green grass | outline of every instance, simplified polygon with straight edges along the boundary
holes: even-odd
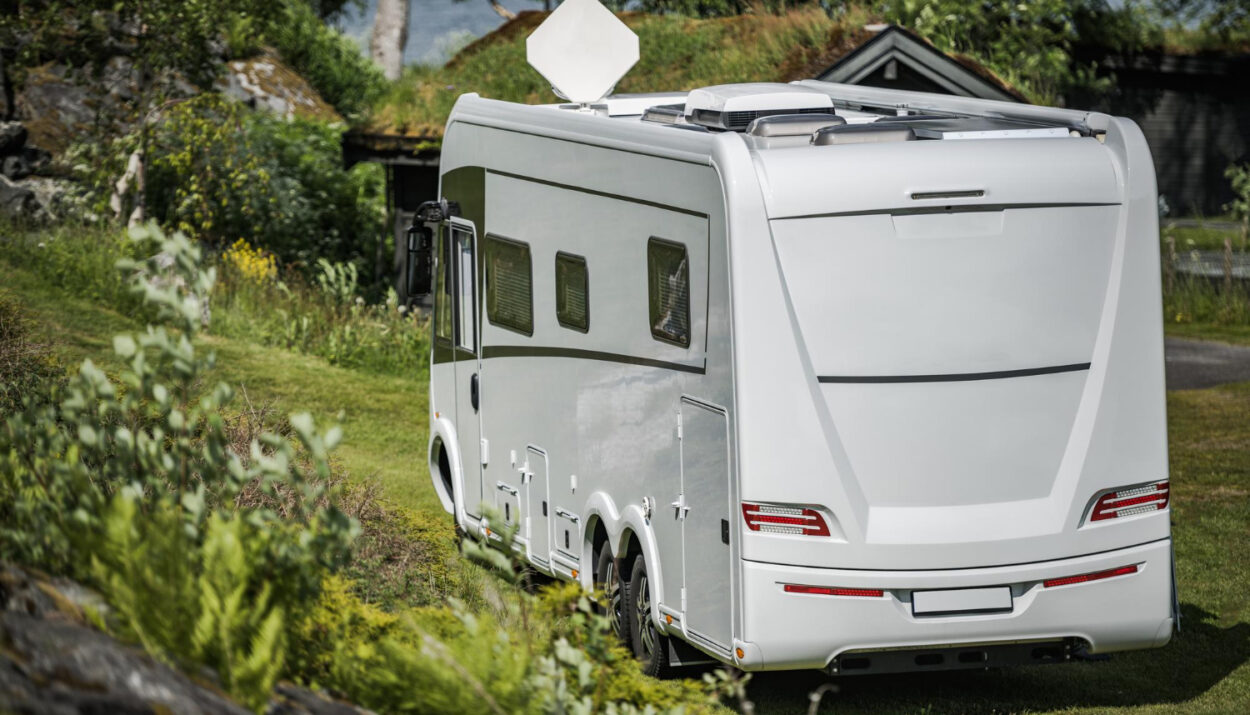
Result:
[[[1116,655],[1111,661],[978,672],[866,677],[841,681],[839,693],[827,695],[821,712],[992,712],[1239,713],[1250,709],[1250,506],[1250,384],[1178,393],[1168,395],[1175,533],[1184,630],[1165,649]],[[337,368],[318,358],[212,335],[202,342],[218,354],[217,378],[244,387],[252,403],[272,402],[279,412],[309,410],[320,420],[330,420],[342,410],[346,437],[335,458],[353,480],[377,479],[386,499],[410,510],[437,557],[430,577],[451,596],[464,568],[453,552],[452,526],[430,487],[425,464],[426,426],[426,381],[424,372],[405,378]],[[111,334],[137,327],[137,319],[67,293],[24,268],[17,268],[0,259],[0,282],[26,306],[41,338],[55,342],[69,361],[89,357],[111,371],[121,366],[111,355]],[[818,673],[756,674],[748,689],[760,713],[806,713],[809,692],[826,682]],[[1169,327],[1169,333],[1211,337],[1232,329],[1208,329],[1190,324]],[[1250,339],[1250,328],[1228,338]]]
[[[1165,326],[1165,335],[1172,337],[1213,341],[1241,345],[1250,345],[1250,326],[1242,325],[1216,325],[1204,323],[1173,323]]]
[[[234,407],[241,408],[245,398],[257,406],[268,403],[280,414],[307,410],[322,424],[329,424],[341,413],[345,438],[333,458],[352,481],[377,480],[385,500],[413,511],[431,543],[439,545],[447,560],[455,562],[452,519],[442,509],[430,485],[426,460],[428,384],[425,370],[406,378],[333,367],[323,359],[209,334],[199,339],[204,347],[218,354],[214,377],[239,389]],[[112,334],[139,329],[140,321],[93,301],[74,297],[28,270],[15,267],[0,259],[0,284],[20,299],[35,324],[36,338],[54,343],[70,365],[88,358],[112,373],[123,366],[112,354]]]
[[[629,12],[619,15],[640,37],[640,60],[615,88],[618,93],[677,91],[731,82],[784,81],[812,77],[869,35],[862,26],[873,20],[866,9],[851,7],[837,19],[812,6],[778,14],[760,13],[721,18],[703,19]],[[485,97],[533,104],[559,101],[543,78],[525,60],[525,39],[546,15],[530,11],[464,49],[444,67],[410,67],[361,125],[364,131],[439,137],[456,97],[465,92],[476,92]]]
[[[1207,225],[1199,218],[1200,226],[1174,226],[1169,229],[1167,221],[1161,221],[1161,238],[1163,242],[1163,251],[1167,251],[1166,239],[1170,235],[1174,240],[1178,254],[1193,250],[1201,250],[1206,251],[1223,250],[1225,239],[1231,239],[1234,251],[1243,251],[1241,233],[1239,229]]]

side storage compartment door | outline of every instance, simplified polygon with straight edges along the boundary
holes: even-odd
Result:
[[[683,524],[687,628],[698,637],[726,651],[732,647],[731,541],[734,526],[730,501],[730,463],[727,413],[723,408],[684,396],[681,403],[681,451],[683,499],[687,512]]]
[[[550,534],[551,528],[547,455],[542,449],[531,445],[527,449],[527,462],[525,496],[525,505],[527,525],[524,534],[528,540],[531,559],[543,566],[550,564],[551,539]]]
[[[518,542],[526,537],[523,527],[523,516],[520,503],[520,489],[514,484],[498,481],[496,485],[495,506],[507,527],[518,526],[522,528],[517,532]]]

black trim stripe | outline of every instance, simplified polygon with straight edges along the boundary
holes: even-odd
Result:
[[[709,214],[693,210],[641,199],[595,190],[573,185],[550,181],[493,169],[487,169],[487,173],[509,178],[563,189],[627,202],[707,219]]]
[[[1088,370],[1091,366],[1090,362],[1062,365],[1002,371],[924,375],[845,376],[819,376],[817,380],[821,383],[863,384],[947,382],[956,382],[1014,378]]]
[[[997,212],[1012,209],[1075,208],[1117,206],[1121,204],[1098,202],[1070,202],[1066,203],[963,204],[948,206],[901,207],[885,207],[874,209],[840,212],[821,213],[770,217],[774,221],[878,215],[915,215],[955,213]]]
[[[579,349],[552,347],[539,347],[505,345],[483,347],[483,359],[511,357],[557,357],[612,362],[638,366],[658,368],[703,375],[706,371],[706,365],[696,366],[628,355]]]

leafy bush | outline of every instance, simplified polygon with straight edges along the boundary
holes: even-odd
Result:
[[[465,542],[464,554],[509,586],[494,611],[472,613],[454,600],[449,608],[415,608],[398,615],[384,614],[331,584],[322,590],[324,604],[314,608],[292,650],[320,684],[343,692],[357,703],[381,712],[444,713],[625,713],[678,711],[683,703],[697,712],[712,705],[701,686],[687,681],[662,682],[647,678],[610,632],[606,617],[596,612],[587,596],[574,584],[555,585],[535,596],[527,587],[526,567],[514,557],[514,530],[495,531],[501,542]],[[336,644],[329,654],[306,645],[320,640]]]
[[[171,106],[149,131],[146,206],[150,218],[223,250],[241,239],[251,246],[274,253],[281,263],[310,267],[318,258],[356,263],[370,278],[377,255],[388,250],[390,238],[385,228],[385,179],[380,166],[364,163],[344,171],[340,146],[342,128],[313,121],[283,119],[252,111],[213,92]],[[106,206],[113,181],[121,174],[128,156],[139,146],[140,136],[135,133],[110,142],[79,145],[73,152],[77,173],[94,191],[97,211],[112,213]]]
[[[225,689],[257,712],[262,708],[285,664],[286,616],[288,609],[301,605],[281,580],[266,572],[267,552],[275,539],[283,538],[238,516],[230,518],[217,511],[205,521],[203,538],[199,542],[183,528],[183,516],[174,505],[162,502],[143,515],[134,492],[123,491],[112,499],[102,518],[101,536],[91,555],[91,578],[108,600],[120,632],[140,642],[147,651],[172,661],[187,659],[216,669]]]
[[[216,272],[201,268],[201,252],[179,233],[166,238],[156,227],[132,230],[135,242],[161,251],[145,261],[122,261],[130,289],[143,298],[163,324],[114,338],[114,351],[129,364],[116,383],[88,360],[65,386],[60,401],[34,405],[10,417],[0,429],[0,558],[38,565],[91,580],[115,608],[118,627],[158,654],[185,658],[217,668],[227,688],[255,708],[262,704],[282,667],[286,613],[315,596],[324,575],[345,562],[358,527],[327,498],[328,454],[342,436],[337,427],[321,435],[306,414],[290,417],[294,440],[267,433],[250,442],[248,455],[236,453],[222,417],[233,391],[222,383],[204,391],[201,386],[213,364],[213,355],[199,355],[191,339],[200,328]],[[247,488],[270,498],[236,510],[236,501]]]

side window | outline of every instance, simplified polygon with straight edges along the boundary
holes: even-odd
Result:
[[[648,243],[647,261],[648,265],[649,313],[652,334],[655,339],[685,347],[690,345],[689,261],[685,245],[652,237]]]
[[[587,333],[589,326],[588,272],[586,258],[559,251],[556,256],[556,304],[557,320],[561,326]]]
[[[532,268],[529,244],[488,235],[485,240],[485,267],[487,315],[491,323],[526,335],[533,335],[532,294]]]
[[[434,313],[434,332],[436,339],[446,340],[449,344],[452,339],[452,308],[453,300],[452,263],[450,259],[450,238],[449,231],[440,229],[437,246],[435,270]]]
[[[456,309],[456,346],[472,351],[476,349],[476,321],[474,246],[473,233],[461,228],[452,228],[455,244],[453,249],[457,265],[455,279],[458,298]]]

